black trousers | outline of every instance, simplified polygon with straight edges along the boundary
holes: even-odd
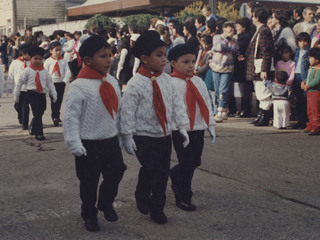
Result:
[[[82,203],[81,209],[82,209],[81,215],[83,219],[95,218],[97,217],[98,209],[101,211],[111,206],[118,192],[118,187],[121,180],[126,169],[126,165],[123,163],[123,159],[117,136],[112,138],[101,140],[82,140],[83,146],[86,148],[87,156],[75,157],[76,174],[80,182],[80,196]],[[99,194],[97,207],[96,208],[97,196],[97,192],[100,176],[102,174],[103,179],[99,187]]]
[[[176,201],[191,201],[192,193],[191,187],[194,171],[197,167],[201,165],[201,157],[203,149],[204,143],[204,129],[199,131],[190,131],[188,132],[190,143],[186,148],[183,148],[183,144],[182,144],[184,140],[179,131],[173,131],[172,136],[174,149],[175,149],[179,163],[170,169],[170,177],[172,181],[172,187],[175,195]]]
[[[54,104],[51,100],[51,108],[52,112],[51,116],[53,120],[55,118],[60,119],[60,111],[63,99],[65,89],[65,85],[67,85],[63,82],[58,82],[60,83],[54,83],[55,88],[57,93],[57,100]]]
[[[29,90],[27,92],[27,100],[30,104],[33,115],[33,118],[31,122],[31,134],[36,135],[43,135],[43,126],[42,117],[46,108],[46,95],[43,93],[39,93],[35,91]]]
[[[21,91],[19,97],[19,101],[16,111],[17,109],[18,114],[18,118],[20,125],[21,123],[23,127],[28,127],[29,123],[29,114],[30,110],[29,108],[29,104],[27,100],[27,92],[25,91]]]
[[[136,200],[144,203],[145,204],[149,205],[150,211],[154,213],[161,213],[163,212],[166,200],[166,188],[167,184],[171,158],[172,146],[171,136],[157,138],[145,136],[135,136],[134,138],[137,148],[136,155],[142,167],[140,168],[136,190],[135,194]]]

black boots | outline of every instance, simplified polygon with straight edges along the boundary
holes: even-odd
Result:
[[[255,124],[260,120],[263,110],[261,109],[260,108],[258,114],[257,118],[249,122],[251,124]]]
[[[262,110],[261,116],[260,117],[257,122],[254,123],[254,126],[269,126],[270,112],[270,110]]]

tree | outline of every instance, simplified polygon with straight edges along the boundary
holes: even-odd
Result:
[[[179,20],[180,22],[184,22],[187,18],[192,17],[196,17],[202,14],[201,11],[201,10],[205,5],[203,1],[196,1],[191,4],[187,6],[182,10],[176,14],[175,15]]]
[[[228,2],[223,3],[219,1],[218,3],[217,10],[217,14],[219,17],[223,17],[229,20],[230,21],[236,20],[236,19],[240,18],[239,11],[235,8],[235,4],[236,4],[235,0],[233,0],[232,3],[226,3]]]
[[[150,20],[153,18],[159,18],[160,20],[160,17],[155,15],[147,14],[137,14],[135,15],[131,15],[124,18],[123,21],[126,24],[135,24],[139,26],[144,26],[149,27],[150,23]]]
[[[88,30],[93,33],[97,33],[105,31],[107,28],[115,24],[110,18],[101,14],[96,14],[89,19],[85,27],[86,30]]]

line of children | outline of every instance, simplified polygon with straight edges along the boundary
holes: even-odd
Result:
[[[191,202],[192,193],[191,186],[193,175],[195,170],[201,163],[201,157],[204,144],[204,130],[208,129],[211,139],[211,144],[213,144],[215,137],[215,124],[209,96],[205,83],[201,78],[193,75],[195,67],[196,53],[190,46],[183,44],[177,46],[170,50],[168,57],[174,70],[171,75],[174,84],[183,98],[190,121],[190,125],[188,128],[188,133],[190,142],[187,147],[183,147],[183,139],[179,132],[174,130],[172,133],[172,137],[173,145],[177,155],[179,163],[174,166],[170,169],[170,176],[172,183],[172,189],[175,195],[176,205],[183,210],[190,211],[194,211],[197,207]]]
[[[68,83],[71,74],[69,69],[68,62],[62,57],[61,52],[61,44],[57,41],[52,41],[49,46],[49,50],[51,55],[44,63],[44,68],[48,70],[48,71],[52,77],[57,94],[57,101],[55,102],[51,101],[51,109],[52,113],[51,115],[54,126],[59,126],[59,122],[61,122],[60,115],[60,111],[63,99],[66,83]]]
[[[26,94],[27,102],[31,105],[31,109],[33,114],[33,118],[31,122],[31,129],[30,134],[35,135],[35,139],[40,140],[45,140],[43,132],[43,128],[42,117],[46,108],[46,94],[49,90],[49,95],[54,103],[57,99],[57,93],[54,86],[52,78],[48,71],[43,67],[43,55],[45,54],[45,50],[39,47],[33,47],[29,49],[28,53],[31,59],[31,62],[29,66],[23,70],[15,87],[14,92],[15,102],[19,104],[19,100],[23,84],[25,84],[27,92]]]
[[[84,64],[77,77],[71,84],[65,103],[65,110],[63,122],[63,129],[65,141],[68,146],[75,157],[76,172],[77,176],[80,181],[80,196],[82,203],[81,210],[81,215],[85,223],[85,226],[88,231],[99,231],[98,218],[97,220],[98,209],[104,212],[105,219],[109,221],[117,221],[118,217],[113,207],[113,203],[118,191],[118,186],[126,169],[119,144],[118,137],[119,128],[118,113],[118,107],[121,94],[119,89],[117,80],[107,73],[111,65],[111,46],[100,36],[93,35],[84,41],[79,50],[80,55]],[[96,208],[97,196],[97,190],[99,183],[100,173],[104,177],[99,187],[99,193],[98,202]]]
[[[301,87],[307,94],[307,110],[309,122],[307,122],[307,127],[303,131],[304,133],[308,133],[309,136],[319,135],[320,129],[320,70],[320,48],[311,48],[308,53],[309,55],[309,62],[311,66],[308,73],[306,80],[301,83]]]
[[[166,62],[166,47],[164,42],[160,39],[160,35],[154,31],[145,31],[136,41],[132,49],[134,56],[140,59],[142,65],[135,76],[134,75],[128,83],[121,102],[120,111],[120,132],[123,138],[125,151],[131,154],[135,153],[141,165],[135,195],[138,210],[143,214],[148,214],[150,211],[150,217],[156,222],[160,224],[164,224],[168,221],[164,211],[166,199],[166,190],[170,164],[172,148],[171,133],[175,124],[183,138],[182,142],[184,147],[188,146],[189,138],[187,131],[189,125],[189,121],[183,100],[169,75],[163,72]]]
[[[28,53],[29,49],[33,46],[30,44],[22,44],[19,49],[19,57],[11,63],[9,68],[7,82],[7,93],[12,93],[12,92],[14,88],[17,84],[19,80],[19,78],[24,69],[28,67],[30,64],[30,57]],[[15,103],[15,108],[18,113],[18,119],[20,124],[22,124],[22,128],[23,130],[27,130],[28,129],[29,121],[29,110],[30,112],[29,104],[27,100],[27,91],[26,84],[22,84],[21,89],[19,97],[19,103]]]

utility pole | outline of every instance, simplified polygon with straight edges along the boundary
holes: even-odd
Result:
[[[216,14],[217,4],[217,0],[209,0],[209,6],[212,10],[212,13],[215,14]]]
[[[12,13],[13,11],[12,16],[12,32],[15,33],[17,32],[17,11],[16,0],[12,0]]]

